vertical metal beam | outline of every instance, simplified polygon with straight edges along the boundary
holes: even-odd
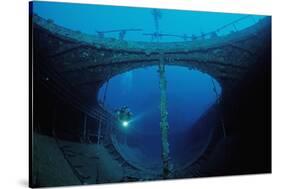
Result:
[[[159,31],[159,20],[161,17],[161,12],[159,10],[155,9],[152,10],[152,15],[154,18],[155,32],[155,37],[157,41],[158,43],[160,38]],[[153,39],[153,36],[152,37]]]
[[[161,133],[162,151],[161,155],[163,167],[162,169],[163,177],[164,179],[168,177],[170,173],[169,166],[169,153],[168,132],[169,127],[168,122],[167,101],[167,81],[165,75],[164,55],[161,53],[160,57],[159,66],[159,71],[158,69],[160,79],[159,83],[160,87],[160,125]],[[161,12],[156,9],[152,9],[152,14],[154,18],[155,29],[155,33],[157,36],[157,42],[159,42],[159,20],[161,17]]]
[[[167,81],[165,75],[165,67],[163,57],[160,58],[159,71],[158,69],[160,79],[159,83],[160,87],[160,120],[161,137],[162,141],[162,154],[161,154],[163,166],[163,178],[168,178],[170,172],[169,167],[169,148],[168,135],[169,129],[168,120],[167,101]]]

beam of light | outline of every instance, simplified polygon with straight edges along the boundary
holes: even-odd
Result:
[[[122,124],[123,127],[128,127],[129,123],[128,121],[123,121]]]

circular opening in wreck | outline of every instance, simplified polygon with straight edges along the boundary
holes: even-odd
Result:
[[[98,100],[105,109],[116,116],[116,111],[122,107],[127,106],[133,114],[132,118],[128,123],[118,124],[114,127],[119,131],[111,134],[116,141],[115,145],[117,149],[126,160],[140,169],[160,171],[162,166],[161,155],[160,107],[160,92],[158,66],[151,66],[149,67],[136,69],[113,77],[100,88],[98,96]],[[196,70],[192,70],[186,67],[176,66],[166,66],[165,73],[167,81],[167,98],[168,114],[170,154],[171,162],[174,169],[179,168],[192,162],[197,159],[207,146],[212,129],[216,126],[212,122],[204,123],[200,121],[214,106],[221,93],[221,88],[218,82],[209,75]]]

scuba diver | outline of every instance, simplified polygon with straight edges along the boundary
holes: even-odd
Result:
[[[117,118],[124,126],[127,126],[129,121],[130,121],[133,115],[129,108],[126,106],[122,106],[122,107],[116,110],[115,110]]]

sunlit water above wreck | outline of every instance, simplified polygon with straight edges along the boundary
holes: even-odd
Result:
[[[34,2],[34,12],[43,18],[52,20],[57,24],[67,28],[89,34],[96,35],[100,32],[105,32],[104,38],[105,37],[118,39],[119,33],[117,32],[108,32],[108,31],[124,29],[139,29],[141,30],[127,32],[124,39],[131,41],[151,41],[151,36],[143,34],[147,33],[151,33],[155,32],[155,25],[152,13],[152,9],[148,8],[138,8],[114,6],[105,6],[85,4],[72,4],[49,2]],[[200,36],[206,33],[215,31],[219,28],[246,16],[244,14],[216,13],[208,12],[182,11],[174,10],[161,10],[161,16],[159,20],[159,32],[161,33],[175,35],[181,35],[185,34],[189,36],[195,35]],[[218,35],[225,35],[237,30],[239,31],[256,23],[265,16],[253,15],[249,17],[241,20],[233,25],[229,25],[222,30],[218,32]],[[183,41],[181,38],[174,36],[162,36],[160,42]]]
[[[141,167],[152,169],[160,168],[161,164],[160,110],[159,108],[160,100],[159,76],[157,65],[150,67],[137,69],[115,76],[102,86],[99,92],[98,98],[101,104],[105,96],[104,105],[106,109],[114,114],[115,110],[125,105],[129,107],[133,114],[133,118],[128,127],[122,127],[122,125],[115,125],[120,132],[118,138],[118,144],[122,152],[131,162],[141,165]],[[168,108],[169,136],[171,156],[174,166],[192,161],[201,151],[207,143],[211,128],[201,131],[200,136],[200,140],[195,141],[184,137],[188,136],[192,136],[193,126],[200,118],[215,102],[217,97],[213,87],[215,87],[220,96],[221,90],[219,83],[208,75],[196,70],[191,70],[185,67],[175,66],[166,66]]]

